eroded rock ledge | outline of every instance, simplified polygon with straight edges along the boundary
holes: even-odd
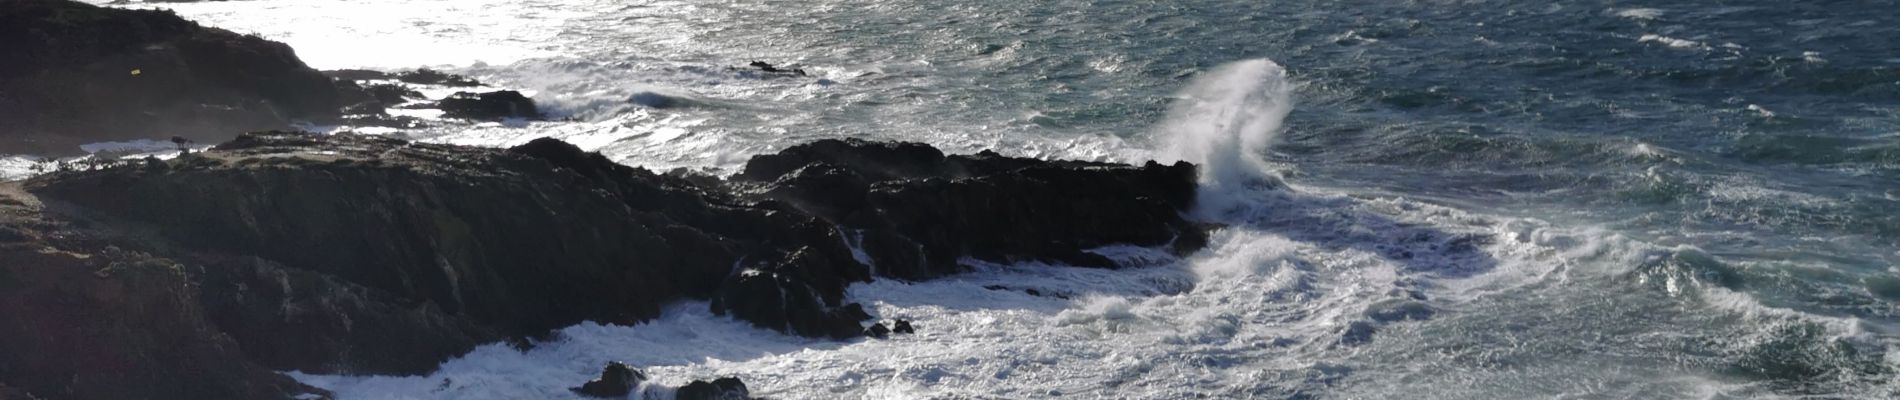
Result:
[[[323,136],[282,132],[246,134],[211,151],[93,171],[65,172],[0,186],[0,300],[0,320],[19,321],[0,330],[0,383],[46,398],[116,398],[125,393],[161,398],[258,398],[315,392],[270,371],[419,375],[481,343],[539,335],[583,321],[630,324],[656,317],[664,304],[686,299],[710,299],[715,311],[770,329],[813,337],[855,338],[871,315],[845,297],[846,286],[878,276],[925,280],[958,271],[960,257],[998,261],[1046,261],[1108,268],[1114,264],[1085,250],[1107,245],[1163,246],[1182,253],[1202,247],[1206,233],[1180,216],[1192,202],[1196,168],[1188,164],[1135,166],[1009,158],[990,153],[949,156],[922,144],[823,140],[755,158],[732,180],[665,175],[618,164],[560,141],[543,139],[510,149],[458,147],[352,135]]]

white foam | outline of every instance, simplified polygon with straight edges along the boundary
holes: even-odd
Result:
[[[1660,43],[1672,48],[1691,49],[1706,49],[1709,47],[1700,42],[1654,34],[1646,34],[1639,37],[1638,42],[1653,42]]]
[[[31,156],[0,156],[0,181],[9,181],[25,179],[44,172],[47,167],[43,158]]]
[[[1261,157],[1277,136],[1283,119],[1293,108],[1291,93],[1294,88],[1282,67],[1268,59],[1255,59],[1224,65],[1198,78],[1179,94],[1166,119],[1155,128],[1155,135],[1161,139],[1161,149],[1156,158],[1163,161],[1184,160],[1196,163],[1202,168],[1200,206],[1202,212],[1223,210],[1247,201],[1233,196],[1268,181],[1268,167]]]
[[[1664,10],[1652,8],[1632,8],[1617,11],[1615,15],[1620,17],[1641,20],[1653,20],[1658,18],[1666,13]]]

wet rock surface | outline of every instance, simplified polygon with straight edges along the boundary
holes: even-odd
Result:
[[[606,398],[617,397],[624,397],[640,384],[646,380],[647,376],[643,373],[619,362],[610,362],[603,370],[599,377],[569,390],[585,396]]]
[[[749,390],[743,382],[737,378],[727,377],[716,379],[710,382],[696,380],[677,389],[675,396],[676,400],[752,400]]]
[[[505,90],[484,93],[464,92],[457,92],[437,102],[437,107],[443,111],[445,117],[465,119],[482,119],[487,120],[509,118],[520,118],[537,119],[542,117],[534,102],[517,91]]]
[[[714,311],[788,334],[840,338],[858,337],[872,315],[845,297],[845,288],[878,275],[920,280],[957,271],[954,259],[1075,261],[1083,265],[1110,266],[1084,250],[1112,244],[1197,248],[1206,233],[1178,217],[1193,195],[1194,166],[1135,166],[1012,159],[991,154],[949,156],[920,144],[824,141],[758,157],[734,180],[654,174],[549,138],[502,150],[416,143],[381,137],[264,132],[171,160],[147,160],[99,170],[63,172],[0,186],[0,251],[0,297],[64,299],[104,296],[147,306],[118,308],[105,301],[8,301],[0,310],[18,315],[120,315],[111,320],[150,321],[111,337],[89,332],[118,329],[50,320],[7,327],[17,337],[52,332],[95,338],[83,352],[69,343],[14,343],[0,358],[0,381],[46,398],[118,398],[112,392],[75,392],[72,378],[107,365],[96,378],[142,393],[180,393],[179,398],[265,398],[313,392],[270,371],[420,375],[482,343],[536,336],[583,321],[630,324],[656,317],[664,305],[684,299],[710,299]],[[142,356],[129,360],[59,357],[70,353]],[[848,244],[860,243],[878,268],[859,262]],[[111,286],[111,291],[55,282],[54,277]],[[714,380],[712,395],[735,393]]]
[[[1179,254],[1201,248],[1207,240],[1204,231],[1179,215],[1193,204],[1196,170],[1191,164],[1164,165],[1152,162],[1142,166],[1010,158],[990,152],[948,156],[927,145],[846,140],[823,140],[752,158],[733,181],[754,184],[747,193],[754,198],[775,200],[841,226],[857,239],[883,275],[908,279],[925,279],[959,271],[958,259],[966,256],[992,262],[1045,261],[1081,266],[1112,267],[1112,261],[1086,250],[1107,245],[1167,246]]]
[[[76,226],[87,222],[42,218],[47,206],[15,186],[0,185],[0,221],[15,235],[0,242],[0,322],[0,383],[0,398],[9,399],[260,399],[302,394],[326,395],[249,360],[230,337],[222,334],[204,311],[200,294],[191,284],[197,268],[176,260],[112,245],[121,238]]]

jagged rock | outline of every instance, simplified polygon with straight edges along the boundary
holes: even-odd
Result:
[[[193,249],[212,319],[258,361],[274,368],[312,372],[420,374],[480,343],[539,333],[584,321],[631,323],[656,316],[664,304],[686,297],[711,298],[741,260],[780,260],[771,266],[780,287],[807,295],[759,306],[774,313],[739,314],[740,318],[809,336],[836,335],[845,285],[870,278],[867,268],[852,261],[836,231],[807,215],[747,207],[687,182],[620,165],[556,140],[540,140],[509,150],[430,145],[370,136],[267,133],[248,135],[205,152],[167,162],[168,169],[127,168],[48,176],[27,183],[35,194],[73,204],[107,218],[151,224],[176,243],[153,247]]]
[[[78,154],[80,144],[139,139],[162,139],[175,135],[209,143],[227,140],[244,131],[285,128],[292,120],[323,120],[336,117],[343,105],[330,79],[300,61],[289,46],[261,38],[198,25],[168,11],[107,8],[70,0],[13,0],[0,3],[0,58],[0,122],[0,153]]]
[[[299,394],[324,394],[246,359],[235,342],[220,334],[207,318],[189,277],[195,266],[141,252],[105,245],[105,237],[82,235],[56,245],[29,236],[30,243],[0,243],[0,322],[0,389],[0,399],[25,399],[27,392],[54,399],[129,399],[281,398]],[[62,230],[63,222],[41,219],[42,203],[10,186],[0,188],[0,223],[18,230]]]
[[[363,86],[353,81],[343,80],[337,80],[335,85],[343,103],[350,105],[343,108],[342,113],[347,116],[370,115],[385,115],[388,108],[404,104],[410,100],[423,98],[422,94],[401,84],[380,83]]]
[[[839,221],[865,206],[867,193],[870,188],[869,182],[854,170],[821,162],[815,162],[780,176],[771,189],[763,193],[763,197],[788,203],[815,216],[831,221]]]
[[[569,389],[574,392],[582,395],[594,397],[624,397],[648,378],[645,374],[619,362],[610,362],[601,372],[600,377],[585,383],[581,386]]]
[[[340,112],[346,117],[360,115],[384,115],[386,111],[386,105],[378,100],[365,88],[354,81],[337,79],[333,83],[334,87],[339,95],[339,103],[345,105]]]
[[[854,230],[882,275],[910,279],[925,279],[958,271],[960,257],[1002,262],[1036,260],[1097,267],[1114,266],[1109,260],[1085,250],[1112,244],[1165,246],[1183,254],[1206,245],[1205,230],[1180,215],[1193,204],[1196,168],[1184,162],[1166,166],[1153,162],[1140,166],[1011,158],[988,152],[971,155],[946,156],[925,144],[885,143],[856,140],[822,140],[751,159],[734,181],[754,183],[753,197],[777,201]]]
[[[799,249],[782,262],[743,269],[729,277],[723,285],[712,306],[717,313],[733,315],[762,327],[814,337],[850,338],[859,334],[859,322],[869,317],[857,303],[841,304],[845,284],[869,279],[868,271],[857,268],[855,262],[830,259],[823,253],[809,249]]]
[[[406,83],[436,85],[460,87],[468,87],[481,86],[482,83],[473,79],[458,75],[446,73],[426,68],[422,68],[413,71],[401,72],[390,75],[395,79]]]
[[[846,244],[859,242],[884,275],[920,279],[952,272],[958,256],[995,260],[1070,259],[1093,246],[1120,243],[1192,249],[1206,234],[1178,217],[1192,199],[1193,166],[1130,166],[1005,158],[991,154],[947,156],[925,145],[824,141],[757,158],[746,169],[755,179],[684,178],[621,165],[558,140],[539,139],[508,150],[407,142],[386,137],[262,132],[170,160],[152,159],[110,168],[55,173],[0,187],[0,251],[0,271],[103,280],[140,307],[130,311],[99,302],[0,302],[0,320],[19,321],[14,315],[110,317],[0,325],[0,335],[44,331],[88,340],[83,350],[57,337],[1,343],[0,380],[37,394],[62,393],[75,375],[89,380],[83,361],[123,355],[154,355],[109,366],[138,366],[135,374],[114,368],[98,374],[159,397],[245,398],[302,391],[271,370],[319,373],[422,374],[480,344],[538,335],[583,321],[625,324],[651,319],[667,304],[684,299],[710,299],[714,311],[767,328],[813,337],[855,337],[870,314],[844,297],[847,286],[873,277]],[[0,298],[14,292],[65,299],[95,293],[86,286],[0,274]],[[167,274],[120,273],[109,261],[159,259]],[[116,321],[141,321],[122,335],[86,334]],[[831,186],[857,196],[827,197]],[[77,398],[116,398],[117,391]],[[859,193],[851,175],[869,184]],[[59,207],[21,208],[45,202]]]
[[[865,329],[864,334],[866,336],[880,339],[887,338],[892,331],[881,322],[878,322]]]
[[[437,102],[437,107],[444,111],[444,117],[468,119],[540,118],[541,115],[532,100],[516,91],[505,90],[485,93],[457,92]]]
[[[751,399],[749,390],[740,379],[731,377],[716,379],[710,382],[696,380],[677,389],[675,396],[676,400],[746,400]]]
[[[892,332],[899,334],[914,334],[915,330],[909,321],[901,319],[895,319],[893,325]]]
[[[424,98],[420,92],[400,84],[382,83],[379,84],[372,84],[364,87],[365,91],[375,100],[389,106],[401,104],[410,100]]]

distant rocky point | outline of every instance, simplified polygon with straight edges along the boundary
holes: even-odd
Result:
[[[392,79],[406,83],[456,87],[480,87],[474,79],[427,69],[393,73],[359,70],[324,73],[308,67],[286,44],[200,25],[168,11],[108,8],[70,0],[9,0],[0,5],[0,62],[0,122],[0,154],[76,155],[82,144],[182,137],[207,144],[229,140],[246,131],[287,129],[296,121],[355,125],[414,126],[417,121],[387,116],[384,109],[422,98],[420,94],[396,84],[362,84],[361,80]],[[531,100],[514,92],[494,91],[438,100],[449,118],[468,119],[539,118]]]

